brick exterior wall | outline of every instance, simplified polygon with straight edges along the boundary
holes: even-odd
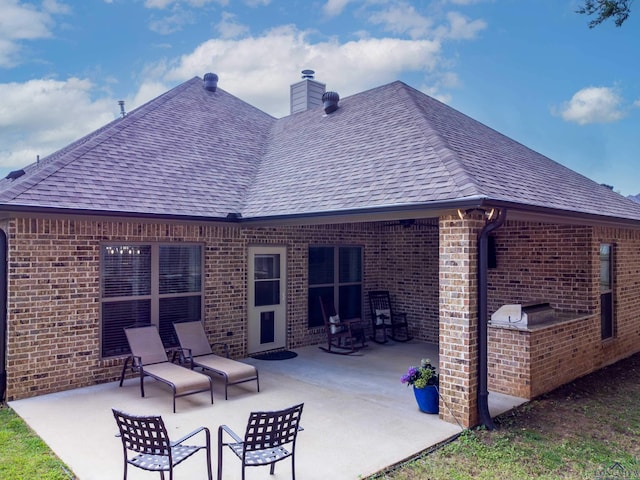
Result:
[[[526,398],[533,398],[564,384],[637,352],[640,330],[640,232],[612,228],[564,226],[534,224],[509,223],[497,232],[498,268],[490,273],[490,312],[504,303],[518,303],[534,299],[549,300],[566,320],[547,326],[521,330],[502,327],[489,327],[489,386],[491,390]],[[615,338],[602,341],[600,333],[599,260],[599,247],[601,243],[614,244],[614,272]]]
[[[396,310],[408,312],[412,334],[419,340],[440,343],[441,419],[470,426],[477,423],[477,236],[485,221],[483,215],[471,213],[462,220],[457,215],[441,217],[438,224],[422,220],[406,229],[396,222],[252,228],[191,223],[182,224],[71,218],[11,218],[0,222],[8,237],[8,295],[7,398],[11,400],[116,380],[119,375],[123,358],[100,359],[100,247],[102,242],[196,242],[204,245],[205,267],[204,323],[211,340],[229,342],[233,358],[246,355],[247,252],[250,245],[285,245],[287,249],[287,347],[294,348],[327,342],[322,328],[309,329],[307,315],[308,245],[359,245],[364,249],[363,318],[370,324],[367,290],[389,289]],[[577,320],[527,332],[491,327],[489,339],[489,389],[530,398],[638,351],[640,347],[640,232],[632,230],[516,222],[509,221],[495,232],[498,267],[489,271],[489,314],[501,305],[537,299],[549,300],[554,308],[576,316]],[[600,342],[598,251],[601,242],[615,244],[615,272],[616,336],[612,341]]]
[[[239,229],[235,227],[197,224],[156,224],[143,222],[81,219],[17,218],[2,222],[8,237],[8,291],[7,399],[11,400],[116,380],[121,372],[122,358],[100,359],[100,247],[102,242],[194,242],[203,244],[205,261],[204,280],[204,324],[211,341],[229,342],[232,358],[246,356],[247,272],[247,254],[249,245],[287,245],[287,271],[287,347],[293,348],[327,342],[322,328],[309,329],[307,315],[308,245],[362,245],[364,254],[363,315],[366,322],[370,322],[366,291],[383,288],[390,290],[396,309],[408,311],[413,334],[422,340],[437,341],[438,318],[436,308],[438,295],[437,264],[437,228],[419,223],[408,229],[399,227],[397,222],[361,224]]]

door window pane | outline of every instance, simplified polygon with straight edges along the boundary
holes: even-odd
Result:
[[[254,280],[280,279],[280,254],[265,254],[263,255],[256,255],[254,259]]]
[[[279,304],[280,292],[280,280],[255,281],[254,282],[255,290],[255,306],[260,306],[275,305]]]

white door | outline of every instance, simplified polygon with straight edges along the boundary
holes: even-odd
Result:
[[[249,247],[248,292],[248,353],[251,354],[274,349],[286,347],[286,247],[256,247]]]

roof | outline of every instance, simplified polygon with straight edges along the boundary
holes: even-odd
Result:
[[[94,132],[24,170],[26,174],[12,181],[6,179],[0,182],[0,204],[78,210],[190,216],[197,217],[225,217],[230,213],[239,213],[243,198],[254,176],[266,145],[269,131],[276,119],[220,89],[215,92],[204,90],[202,80],[196,77]]]
[[[48,208],[135,214],[184,216],[207,219],[225,218],[230,214],[239,214],[245,219],[280,218],[416,207],[427,209],[444,203],[452,205],[469,199],[519,208],[531,207],[576,214],[640,221],[640,204],[633,202],[399,81],[342,99],[338,110],[328,115],[318,108],[276,119],[218,88],[216,92],[205,91],[200,78],[194,78],[26,169],[25,176],[0,181],[0,208]]]

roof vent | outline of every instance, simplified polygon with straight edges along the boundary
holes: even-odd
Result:
[[[322,99],[324,110],[326,114],[330,114],[338,109],[339,96],[337,92],[328,91],[323,94]]]
[[[214,73],[206,73],[204,76],[204,86],[205,90],[213,92],[215,92],[217,88],[218,79],[219,79],[218,75]]]
[[[24,169],[18,169],[20,170],[15,170],[10,172],[10,173],[4,178],[13,180],[25,175],[25,173]]]

